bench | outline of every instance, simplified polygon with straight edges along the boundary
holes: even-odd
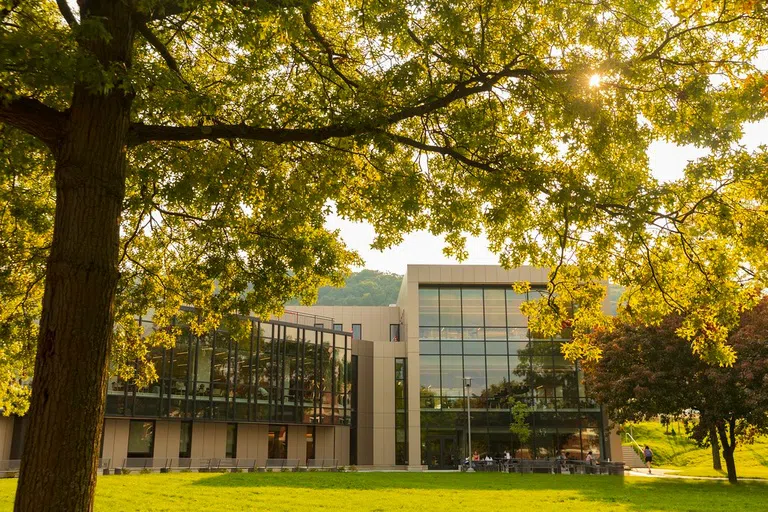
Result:
[[[211,467],[212,458],[172,458],[167,460],[166,467],[169,471],[176,470],[189,470],[208,471]]]
[[[103,476],[104,475],[109,475],[110,469],[111,459],[107,458],[100,458],[98,462],[98,470],[102,471]]]
[[[227,470],[244,469],[249,471],[253,471],[256,465],[256,459],[243,459],[224,458],[220,459],[211,459],[210,469]]]
[[[338,461],[335,459],[309,459],[307,462],[307,469],[319,470],[334,471],[338,468]]]
[[[299,462],[297,459],[267,459],[264,468],[266,470],[271,470],[278,469],[282,471],[284,469],[288,469],[295,472],[298,468]]]
[[[115,473],[120,474],[125,472],[129,472],[133,470],[152,470],[152,469],[165,467],[165,459],[144,458],[130,457],[124,459],[121,468],[115,468]]]

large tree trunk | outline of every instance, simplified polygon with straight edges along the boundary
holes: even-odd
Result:
[[[716,429],[713,424],[710,428],[709,438],[712,452],[713,462],[713,469],[718,470],[722,470],[722,467],[719,450],[719,446]]]
[[[731,433],[731,440],[726,431],[724,422],[720,421],[717,424],[717,428],[720,438],[720,442],[722,447],[723,457],[725,459],[728,479],[730,483],[734,484],[738,483],[734,458],[735,442],[735,436]],[[730,429],[734,429],[732,425]]]
[[[55,153],[56,210],[52,246],[48,262],[29,417],[29,430],[26,436],[15,504],[16,511],[92,511],[105,401],[108,360],[114,318],[113,305],[118,277],[119,223],[125,186],[125,152],[129,124],[131,98],[119,84],[107,94],[98,94],[81,84],[75,86],[67,129]],[[133,33],[129,8],[131,2],[105,0],[81,1],[81,17],[100,17],[113,38],[78,42],[95,54],[106,70],[117,64],[124,69],[129,68]]]

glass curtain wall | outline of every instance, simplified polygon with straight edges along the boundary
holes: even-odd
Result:
[[[533,290],[525,294],[518,294],[506,287],[458,286],[420,287],[419,293],[420,389],[422,463],[434,467],[454,467],[466,454],[467,405],[463,385],[465,376],[471,378],[470,404],[472,423],[472,450],[482,455],[500,456],[508,449],[515,457],[528,458],[553,457],[560,449],[575,458],[583,458],[588,451],[599,454],[602,446],[601,411],[585,389],[579,366],[564,360],[559,345],[568,340],[566,332],[559,338],[544,338],[528,330],[526,317],[519,312],[523,301],[535,299],[543,290]],[[523,402],[533,410],[528,420],[534,434],[526,444],[521,443],[508,429],[511,418],[509,411],[514,402]]]
[[[245,333],[236,336],[222,329],[196,336],[185,326],[181,326],[181,335],[172,349],[154,348],[150,354],[160,379],[146,388],[137,389],[134,384],[112,377],[108,385],[106,414],[110,416],[129,416],[293,424],[328,424],[349,425],[351,421],[351,336],[328,329],[276,322],[263,322],[248,318]],[[150,320],[138,319],[147,334],[155,327]]]
[[[404,465],[408,463],[408,440],[407,431],[408,427],[407,414],[407,358],[395,358],[395,460],[395,464],[400,465]]]

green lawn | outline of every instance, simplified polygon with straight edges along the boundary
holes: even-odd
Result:
[[[726,476],[725,471],[715,471],[712,467],[712,461],[711,448],[700,448],[685,435],[684,431],[673,436],[665,433],[666,429],[660,424],[656,422],[648,422],[633,425],[633,436],[641,445],[648,444],[654,452],[654,463],[659,467],[680,470],[677,474],[695,476],[715,476],[722,477]],[[735,457],[737,476],[747,478],[768,478],[768,439],[762,438],[751,445],[743,445],[737,446]],[[723,469],[726,463],[722,459]]]
[[[530,475],[487,473],[468,474],[454,473],[253,473],[228,474],[182,473],[178,474],[138,474],[100,477],[96,494],[96,511],[136,511],[283,510],[376,511],[405,510],[450,512],[458,510],[581,511],[728,511],[765,510],[768,503],[768,483],[748,482],[733,486],[723,482],[711,481],[572,475]],[[16,479],[0,480],[0,510],[11,510]]]

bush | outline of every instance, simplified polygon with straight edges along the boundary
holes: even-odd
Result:
[[[240,468],[234,468],[230,471],[233,473],[242,473],[243,470]]]
[[[290,470],[290,468],[282,467],[280,471],[283,472],[289,472]]]
[[[140,472],[140,474],[142,474],[143,475],[152,473],[152,470],[148,468],[142,468]]]
[[[132,471],[132,470],[126,468],[122,468],[121,470],[121,474],[124,475],[130,475]]]
[[[350,465],[348,468],[349,471],[352,472],[357,472],[358,470],[357,466],[353,465]]]

